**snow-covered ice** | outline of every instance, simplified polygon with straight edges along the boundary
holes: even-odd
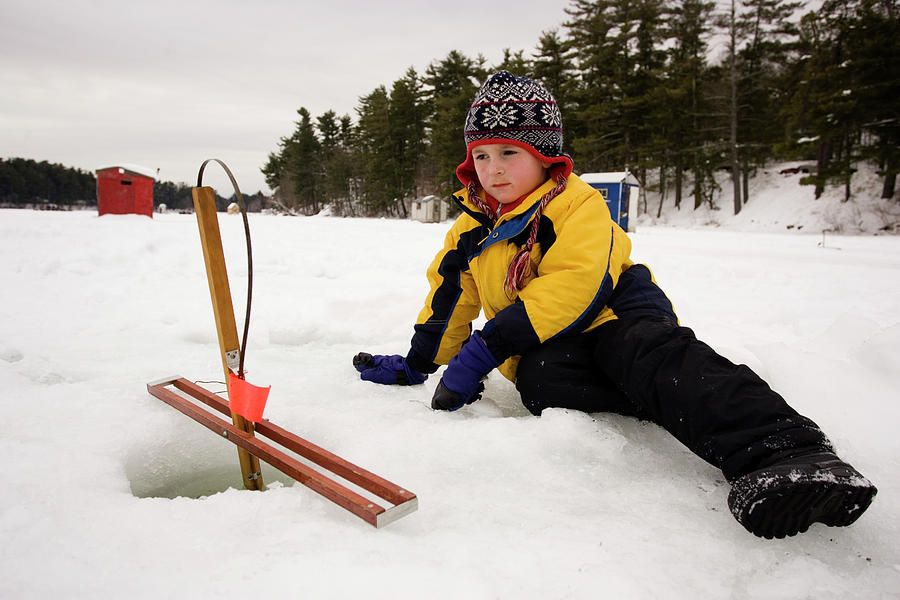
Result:
[[[814,525],[807,534],[779,541],[756,539],[735,522],[726,507],[728,488],[720,472],[698,459],[658,427],[629,418],[551,409],[538,419],[526,413],[511,383],[492,373],[483,400],[454,414],[438,413],[428,407],[438,376],[419,386],[398,389],[361,382],[350,361],[355,352],[405,353],[425,290],[424,271],[448,226],[389,220],[250,215],[254,252],[254,302],[246,364],[249,382],[272,386],[266,418],[418,494],[419,511],[379,530],[273,470],[263,469],[270,489],[263,493],[241,490],[235,447],[146,393],[146,383],[175,373],[197,381],[223,379],[195,218],[190,215],[121,216],[8,210],[0,212],[0,406],[9,419],[0,436],[7,476],[0,498],[0,598],[190,597],[333,598],[890,598],[900,593],[900,405],[900,237],[829,235],[823,248],[821,230],[738,231],[732,228],[681,228],[643,223],[633,237],[635,258],[649,264],[686,324],[725,355],[751,366],[830,435],[843,456],[880,488],[870,510],[849,529]],[[222,214],[221,223],[240,328],[247,275],[240,218]]]

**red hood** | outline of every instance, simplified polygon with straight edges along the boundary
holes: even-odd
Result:
[[[471,141],[467,147],[467,155],[465,161],[458,166],[456,170],[457,177],[466,188],[471,181],[478,180],[472,157],[472,148],[480,145],[499,144],[506,144],[518,146],[542,161],[551,163],[550,172],[551,178],[555,178],[556,173],[561,170],[563,177],[567,178],[573,171],[573,161],[569,156],[564,154],[556,157],[548,157],[541,154],[533,147],[523,142],[506,138],[491,138]]]

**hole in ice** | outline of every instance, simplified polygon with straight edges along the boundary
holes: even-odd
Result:
[[[133,452],[126,458],[125,469],[133,495],[140,498],[170,498],[183,497],[195,499],[226,491],[230,488],[244,490],[236,446],[225,440],[218,439],[208,432],[209,439],[202,439],[186,436],[179,442],[167,442],[155,447]],[[268,486],[277,481],[287,487],[296,483],[293,479],[266,464],[261,463],[263,481]]]

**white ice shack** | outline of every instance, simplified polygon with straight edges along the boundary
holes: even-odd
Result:
[[[637,217],[637,205],[640,189],[640,184],[633,174],[627,171],[622,172],[588,173],[580,175],[581,179],[599,191],[605,199],[613,220],[618,223],[624,231],[635,231],[635,223],[630,223],[630,215]]]
[[[434,222],[442,222],[448,218],[448,203],[443,201],[437,196],[430,195],[415,200],[411,203],[410,212],[410,218],[418,221],[431,223]]]

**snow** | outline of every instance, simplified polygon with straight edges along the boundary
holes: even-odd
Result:
[[[670,191],[663,203],[663,213],[660,219],[650,218],[658,213],[659,193],[648,193],[646,214],[639,216],[638,225],[654,224],[680,227],[725,227],[730,230],[782,233],[793,231],[818,234],[827,238],[832,233],[858,234],[862,233],[879,234],[887,232],[900,232],[900,201],[880,199],[882,181],[873,167],[857,164],[858,171],[852,177],[851,200],[844,202],[844,186],[828,186],[820,199],[815,200],[813,186],[800,184],[803,179],[809,175],[801,170],[815,169],[815,164],[806,161],[775,164],[760,169],[750,181],[749,190],[750,201],[744,205],[738,215],[733,215],[733,187],[729,173],[720,172],[717,178],[720,192],[715,209],[706,204],[693,211],[693,198],[688,197],[691,187],[689,182],[684,184],[683,210],[673,210],[674,193]],[[801,169],[798,173],[781,173],[790,169]]]
[[[107,164],[97,168],[93,171],[96,172],[111,168],[120,168],[130,172],[145,176],[152,179],[157,179],[157,172],[155,169],[132,163],[115,163],[111,164]]]
[[[830,234],[821,247],[825,216],[802,217],[800,194],[782,191],[777,200],[756,195],[741,218],[725,219],[725,209],[698,217],[719,221],[707,228],[671,211],[657,224],[645,218],[633,237],[635,258],[649,264],[686,324],[725,355],[751,366],[830,435],[842,455],[880,488],[870,511],[848,529],[814,525],[808,533],[784,540],[762,540],[747,533],[726,509],[727,485],[718,471],[697,458],[657,426],[614,415],[550,410],[538,419],[526,413],[512,385],[495,372],[488,380],[484,400],[453,414],[433,412],[428,406],[437,375],[421,386],[395,388],[361,382],[350,361],[355,352],[405,353],[425,289],[424,272],[448,225],[377,219],[303,218],[250,214],[254,253],[254,302],[247,359],[248,381],[272,387],[266,414],[268,419],[418,494],[420,510],[378,531],[310,490],[264,467],[268,492],[242,491],[235,447],[146,393],[146,383],[177,373],[195,381],[223,379],[195,218],[190,215],[131,216],[9,210],[0,212],[0,307],[0,406],[10,418],[0,438],[9,471],[0,498],[0,598],[216,598],[252,594],[261,598],[887,598],[900,591],[900,458],[898,390],[900,383],[900,237]],[[240,216],[220,215],[240,330],[247,274]]]
[[[579,175],[581,179],[587,183],[619,183],[625,181],[629,184],[634,185],[639,185],[639,182],[635,176],[627,171],[621,171],[619,172],[585,173]]]

